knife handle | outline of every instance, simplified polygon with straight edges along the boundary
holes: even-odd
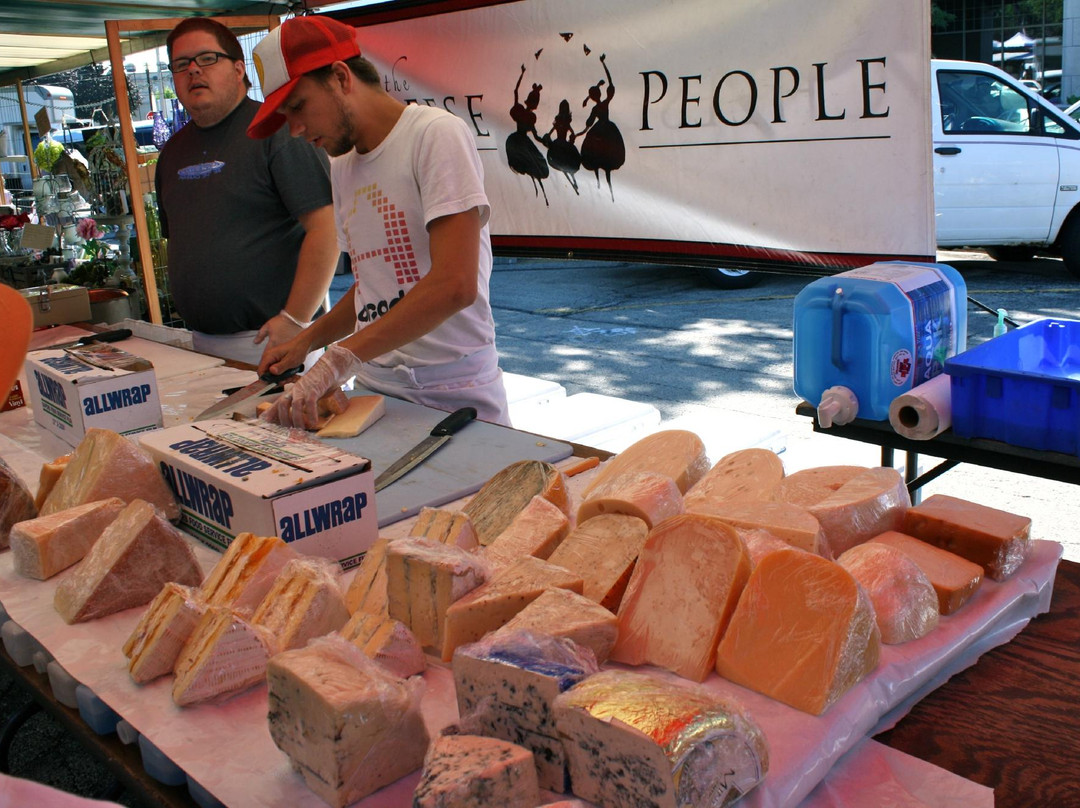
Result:
[[[78,344],[87,344],[95,342],[109,343],[123,340],[132,337],[132,330],[126,329],[116,329],[94,334],[86,335],[78,340]]]
[[[279,374],[273,374],[268,371],[262,374],[259,378],[263,381],[269,383],[279,383],[292,377],[302,372],[304,368],[303,364],[289,369]]]
[[[477,412],[475,408],[471,407],[464,407],[455,411],[438,423],[430,432],[430,436],[447,436],[452,435],[472,421],[477,417]]]

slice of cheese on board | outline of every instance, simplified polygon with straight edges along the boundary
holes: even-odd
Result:
[[[1007,579],[1020,567],[1030,551],[1031,519],[1004,511],[946,495],[936,494],[908,510],[901,531],[958,555],[982,566],[987,576],[995,580]]]
[[[430,739],[420,711],[421,679],[402,680],[383,670],[344,638],[332,636],[315,640],[306,647],[274,655],[267,668],[269,732],[274,742],[289,758],[292,765],[313,792],[334,808],[343,808],[422,767]]]
[[[504,531],[497,536],[482,552],[495,566],[503,566],[525,556],[533,556],[543,559],[547,559],[569,532],[570,523],[566,513],[540,495],[533,497],[525,507],[517,514]]]
[[[618,638],[610,658],[631,665],[656,664],[695,682],[702,682],[715,666],[717,644],[727,625],[751,570],[749,554],[733,527],[715,518],[698,514],[685,514],[662,522],[651,531],[635,567],[621,604],[618,616]]]
[[[938,597],[929,580],[918,565],[899,550],[883,544],[870,542],[850,548],[837,559],[837,563],[850,572],[871,599],[882,643],[899,644],[923,637],[937,627],[939,620]]]
[[[504,637],[518,631],[526,630],[569,639],[590,649],[599,663],[604,663],[609,657],[617,637],[617,619],[614,614],[588,598],[566,589],[549,589],[507,622],[502,628],[492,633],[492,637]]]
[[[250,623],[227,607],[209,606],[182,648],[176,664],[172,693],[173,702],[182,707],[210,701],[222,701],[264,681],[268,660],[279,648],[270,630]]]
[[[381,395],[365,395],[350,398],[344,411],[335,414],[317,433],[318,437],[325,438],[350,438],[360,434],[386,414],[385,398]]]
[[[877,666],[880,650],[880,637],[870,599],[848,572],[833,562],[806,552],[780,551],[767,555],[752,573],[717,650],[716,671],[725,678],[808,713],[819,715]]]
[[[242,615],[250,617],[273,585],[279,574],[288,562],[297,558],[297,554],[279,537],[261,537],[245,531],[233,539],[201,587],[200,596],[208,605],[227,606]]]
[[[617,612],[636,560],[648,535],[648,525],[638,517],[621,514],[604,514],[579,523],[549,557],[549,562],[567,569],[584,580],[582,594],[614,613]]]
[[[919,566],[927,576],[938,596],[938,606],[940,614],[947,615],[954,612],[970,599],[981,583],[983,575],[982,566],[924,541],[900,532],[888,531],[873,538],[870,543],[881,543],[898,549]]]
[[[608,806],[655,806],[659,808],[682,808],[686,806],[729,806],[751,791],[765,778],[769,768],[769,750],[764,734],[748,714],[701,687],[679,685],[654,675],[610,669],[589,677],[554,699],[555,718],[567,752],[574,795],[596,804]]]
[[[136,499],[126,506],[102,534],[84,558],[60,583],[55,592],[54,605],[63,619],[70,624],[94,619],[148,603],[159,593],[164,584],[171,581],[189,586],[199,586],[202,581],[202,573],[187,539],[150,503]]]
[[[560,509],[569,517],[571,513],[570,499],[564,475],[552,465],[543,461],[525,460],[510,464],[491,477],[464,506],[463,510],[471,520],[480,544],[486,546],[507,528],[520,511],[526,507],[534,496],[542,496]]]
[[[423,673],[426,667],[425,655],[418,641],[404,624],[387,616],[357,611],[340,631],[341,635],[359,648],[370,658],[384,667],[387,671],[401,678]]]
[[[123,646],[123,652],[128,659],[128,670],[133,680],[140,684],[173,672],[182,649],[206,610],[206,604],[198,596],[198,590],[169,581],[149,605]]]
[[[504,625],[518,613],[546,591],[553,588],[568,589],[581,594],[584,582],[580,576],[563,568],[532,556],[524,556],[495,572],[492,578],[450,605],[446,611],[442,656],[444,661],[450,661],[457,646],[474,642]]]
[[[805,507],[814,504],[830,496],[851,479],[868,470],[868,467],[851,465],[831,465],[802,469],[786,476],[778,483],[773,492],[772,499]]]
[[[784,478],[784,467],[780,458],[774,451],[758,448],[750,448],[733,452],[723,457],[696,483],[686,493],[686,499],[690,504],[700,500],[718,502],[733,500],[763,501],[771,499],[774,490]]]
[[[339,581],[340,568],[337,563],[324,558],[300,557],[287,562],[251,617],[251,622],[269,630],[276,639],[281,650],[302,647],[311,639],[339,629],[344,626],[350,617]]]
[[[15,571],[21,575],[39,580],[45,580],[78,562],[86,555],[105,529],[125,507],[123,499],[113,498],[86,503],[48,515],[16,523],[12,527],[10,539]]]
[[[450,546],[419,538],[401,538],[388,544],[386,559],[388,615],[402,622],[412,631],[422,646],[441,650],[443,645],[445,617],[450,605],[489,579],[493,572],[490,562],[478,555]]]
[[[40,513],[34,503],[34,498],[15,472],[0,458],[0,550],[9,546],[9,530],[16,523],[37,517]]]
[[[43,464],[39,474],[39,483],[35,499],[35,505],[40,511],[45,500],[59,478],[71,457],[70,453],[59,456],[53,460]]]
[[[72,453],[69,461],[42,506],[42,516],[86,502],[116,496],[129,503],[135,499],[145,500],[159,508],[171,522],[180,518],[179,506],[172,492],[148,454],[129,440],[112,431],[91,427]]]
[[[532,751],[504,740],[473,735],[444,735],[435,739],[425,758],[420,781],[414,792],[412,808],[475,808],[482,805],[497,806],[501,808],[534,808],[541,801]]]
[[[471,551],[477,548],[479,544],[476,532],[468,515],[464,512],[432,507],[422,507],[408,534],[412,537],[423,538]]]
[[[674,480],[660,473],[646,471],[625,474],[609,478],[604,484],[593,488],[588,498],[578,507],[576,523],[580,524],[599,515],[611,513],[631,515],[641,519],[651,528],[663,520],[683,512],[683,496]]]
[[[695,433],[685,430],[662,430],[640,439],[604,463],[582,493],[583,499],[588,499],[595,490],[613,478],[625,474],[649,471],[661,474],[674,480],[681,492],[687,492],[710,468],[704,444]]]
[[[908,491],[901,474],[891,467],[876,467],[862,472],[841,485],[833,493],[814,504],[807,506],[807,510],[816,517],[821,525],[823,537],[821,555],[827,558],[838,558],[840,554],[884,531],[901,529],[907,511],[911,503]]]
[[[758,502],[730,501],[715,503],[706,503],[699,501],[692,512],[715,516],[738,529],[759,529],[764,530],[783,540],[792,546],[816,554],[820,552],[823,539],[822,527],[816,517],[803,507],[781,502]]]
[[[359,611],[385,615],[389,613],[386,588],[386,550],[389,543],[388,539],[381,538],[376,540],[366,552],[346,590],[346,605],[352,615]]]

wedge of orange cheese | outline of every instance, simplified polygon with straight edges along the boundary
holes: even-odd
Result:
[[[782,502],[758,502],[730,500],[715,503],[698,501],[693,512],[717,517],[738,529],[758,529],[766,531],[795,547],[818,555],[822,549],[823,534],[820,522],[806,508]]]
[[[899,550],[880,543],[869,542],[850,548],[837,559],[837,563],[852,574],[871,600],[882,642],[886,644],[900,644],[924,637],[937,627],[939,620],[938,597],[928,578],[918,565]]]
[[[696,510],[698,502],[720,502],[732,500],[762,501],[771,499],[774,491],[784,478],[785,472],[781,458],[773,451],[759,448],[749,448],[730,453],[721,458],[685,495],[686,509],[690,511]]]
[[[609,658],[617,636],[617,620],[616,615],[585,597],[567,589],[548,589],[490,636],[504,638],[515,632],[526,630],[569,639],[592,650],[598,663],[602,663]]]
[[[673,479],[682,493],[688,491],[710,468],[704,444],[696,434],[687,430],[662,430],[640,439],[604,463],[581,494],[583,499],[588,499],[593,491],[618,476],[643,472],[655,472]]]
[[[638,517],[622,514],[603,514],[579,523],[548,558],[549,562],[568,570],[583,580],[582,594],[613,612],[617,612],[635,563],[648,535],[648,525]]]
[[[202,585],[199,595],[208,605],[227,606],[243,616],[250,617],[262,601],[287,563],[297,558],[297,554],[279,536],[261,537],[245,531],[233,539]]]
[[[359,648],[369,657],[391,673],[401,678],[423,673],[426,667],[425,655],[418,641],[404,624],[387,616],[357,611],[338,633]]]
[[[984,574],[982,566],[929,543],[900,532],[888,531],[873,538],[869,543],[880,543],[893,547],[902,552],[922,569],[937,593],[939,614],[947,615],[956,611],[972,597],[980,585]]]
[[[43,464],[39,474],[39,483],[35,499],[35,506],[39,511],[42,507],[45,500],[59,478],[71,457],[70,453],[59,456],[53,460]]]
[[[830,465],[806,468],[786,475],[775,487],[770,498],[776,500],[805,507],[816,503],[836,492],[841,486],[860,474],[867,471],[870,467],[851,465]]]
[[[849,479],[827,496],[815,503],[807,506],[807,510],[817,518],[822,527],[823,543],[821,554],[827,558],[838,558],[842,553],[884,531],[900,529],[904,523],[905,515],[911,503],[906,484],[898,471],[888,466],[868,469]]]
[[[644,521],[650,528],[667,518],[681,514],[684,510],[682,493],[673,479],[657,472],[644,471],[628,473],[609,478],[604,484],[593,488],[588,498],[583,501],[577,510],[577,523],[580,524],[599,515],[613,513],[635,516]]]
[[[524,556],[530,555],[542,559],[548,558],[570,531],[570,523],[566,514],[544,497],[537,495],[518,513],[504,531],[497,536],[482,552],[495,566],[504,566]]]
[[[106,528],[125,507],[124,501],[116,497],[90,502],[44,516],[15,523],[11,528],[10,541],[15,571],[21,575],[39,580],[45,580],[78,562],[84,557]]]
[[[251,617],[251,623],[268,629],[275,638],[281,651],[301,647],[311,639],[339,629],[344,626],[350,617],[338,578],[340,569],[336,562],[316,557],[300,557],[287,562]]]
[[[736,531],[744,543],[749,554],[752,566],[756,566],[769,553],[785,549],[796,549],[782,539],[765,530],[757,528],[745,528],[737,527]]]
[[[570,498],[564,475],[552,465],[542,461],[526,460],[512,463],[492,476],[465,505],[462,509],[472,522],[480,545],[486,546],[492,543],[510,524],[517,515],[527,506],[534,496],[541,496],[553,504],[569,517],[571,513]]]

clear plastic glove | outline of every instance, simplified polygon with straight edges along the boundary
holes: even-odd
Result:
[[[289,342],[304,329],[302,324],[298,324],[279,313],[265,322],[256,335],[253,341],[255,345],[266,342],[263,355],[265,359],[267,350]]]
[[[312,368],[287,389],[267,411],[259,417],[285,426],[309,429],[314,428],[319,421],[318,400],[356,374],[362,363],[351,351],[335,343],[327,348],[326,352]]]

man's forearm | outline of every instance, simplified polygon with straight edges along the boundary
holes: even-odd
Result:
[[[333,278],[339,257],[335,234],[332,207],[327,206],[300,216],[300,220],[306,231],[298,258],[296,272],[285,307],[289,315],[300,321],[310,321],[324,300]]]

